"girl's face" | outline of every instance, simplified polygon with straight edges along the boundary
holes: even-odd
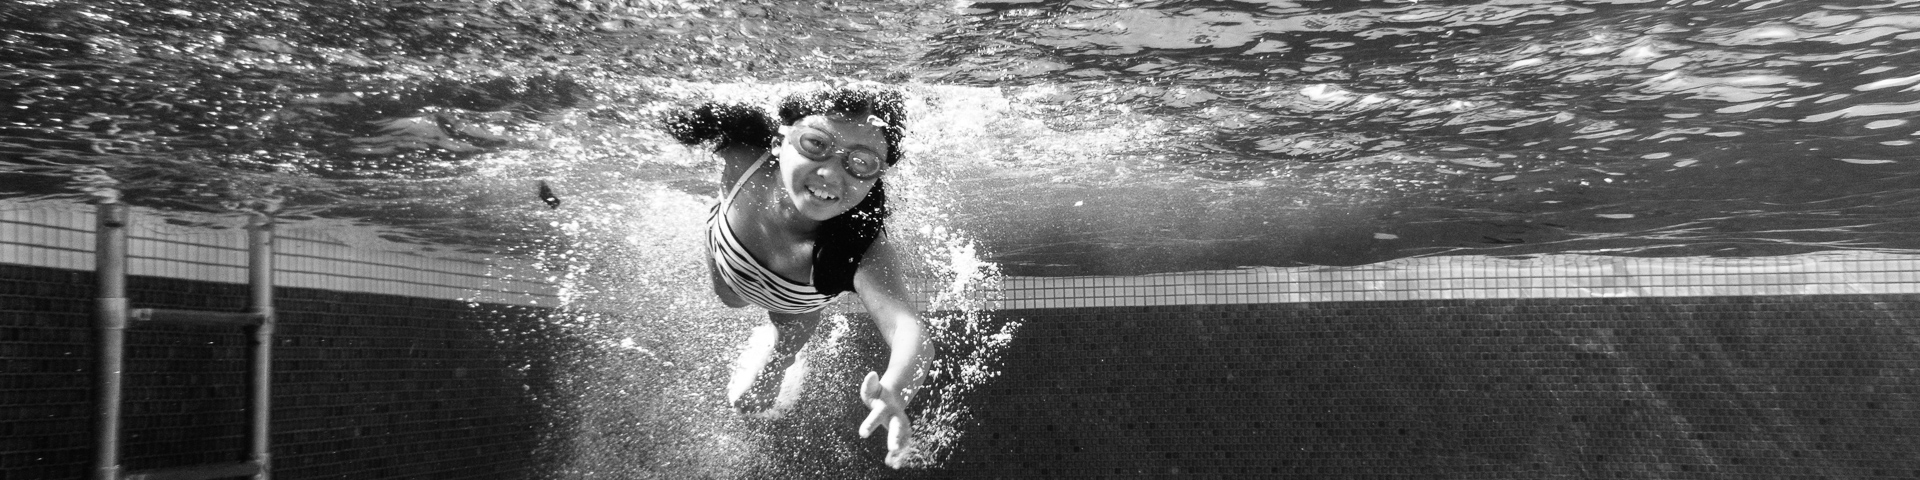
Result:
[[[804,217],[817,221],[824,221],[845,213],[864,200],[886,168],[884,161],[888,152],[883,130],[865,118],[858,119],[835,114],[808,116],[789,126],[779,147],[781,180],[792,203]]]

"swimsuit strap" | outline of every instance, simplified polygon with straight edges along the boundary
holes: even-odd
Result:
[[[748,180],[756,173],[763,164],[766,164],[771,155],[771,150],[761,156],[751,164],[747,170],[740,175],[730,191],[723,200],[723,204],[730,204],[733,198],[735,198],[745,185]]]

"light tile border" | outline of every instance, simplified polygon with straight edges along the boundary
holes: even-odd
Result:
[[[539,280],[532,267],[501,259],[430,256],[368,247],[369,239],[342,239],[337,228],[296,223],[277,226],[275,243],[276,285],[281,286],[501,304],[559,307],[558,286]],[[245,283],[247,257],[244,218],[236,216],[196,215],[193,221],[216,227],[189,227],[170,224],[150,210],[136,207],[130,214],[128,274],[225,283]],[[94,270],[94,206],[69,202],[27,202],[0,199],[0,263],[85,271]]]
[[[1270,267],[1133,276],[1051,277],[1003,277],[1001,298],[991,303],[994,309],[1026,309],[1465,299],[1498,299],[1879,294],[1920,294],[1920,255],[1869,251],[1836,251],[1787,256],[1740,258],[1688,257],[1649,258],[1584,255],[1548,255],[1522,259],[1464,256],[1410,258],[1363,266],[1278,268]],[[924,284],[915,284],[916,296],[924,299],[933,291]]]
[[[1354,267],[1269,267],[1132,276],[1002,277],[987,306],[996,310],[1411,300],[1878,294],[1920,294],[1920,254],[1873,251],[1834,251],[1777,257],[1621,257],[1564,254],[1519,258],[1459,256],[1410,258]],[[501,259],[444,258],[358,247],[367,239],[341,239],[336,228],[296,225],[279,229],[277,243],[278,283],[283,286],[534,306],[559,306],[559,288],[529,267]],[[131,274],[230,283],[245,282],[245,236],[241,218],[206,217],[210,223],[226,222],[222,229],[170,225],[136,208],[129,243]],[[77,203],[0,201],[0,262],[75,270],[93,269],[93,207]],[[941,285],[928,279],[908,282],[914,299],[924,310]],[[855,312],[863,310],[856,299],[837,301],[836,311]]]

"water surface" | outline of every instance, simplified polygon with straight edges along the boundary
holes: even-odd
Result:
[[[554,236],[533,183],[544,179],[565,199],[603,197],[615,204],[666,191],[711,197],[712,166],[651,132],[649,121],[665,107],[709,97],[771,102],[774,95],[834,82],[870,80],[899,84],[919,99],[913,161],[949,176],[923,190],[940,211],[928,220],[977,238],[982,255],[1016,274],[1140,273],[1256,265],[1359,264],[1413,255],[1551,253],[1754,256],[1837,249],[1914,249],[1916,110],[1920,110],[1920,3],[1743,1],[1347,1],[1178,2],[1089,1],[917,2],[807,6],[749,2],[329,2],[307,6],[265,1],[119,2],[26,1],[0,8],[6,58],[0,170],[8,196],[120,195],[129,202],[193,210],[274,209],[289,217],[352,218],[392,228],[393,238],[458,242],[482,249],[512,250]]]

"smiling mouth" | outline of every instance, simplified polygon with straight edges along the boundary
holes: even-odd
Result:
[[[832,201],[837,201],[838,197],[823,190],[818,187],[808,186],[806,189],[811,195],[818,199],[831,202]]]

